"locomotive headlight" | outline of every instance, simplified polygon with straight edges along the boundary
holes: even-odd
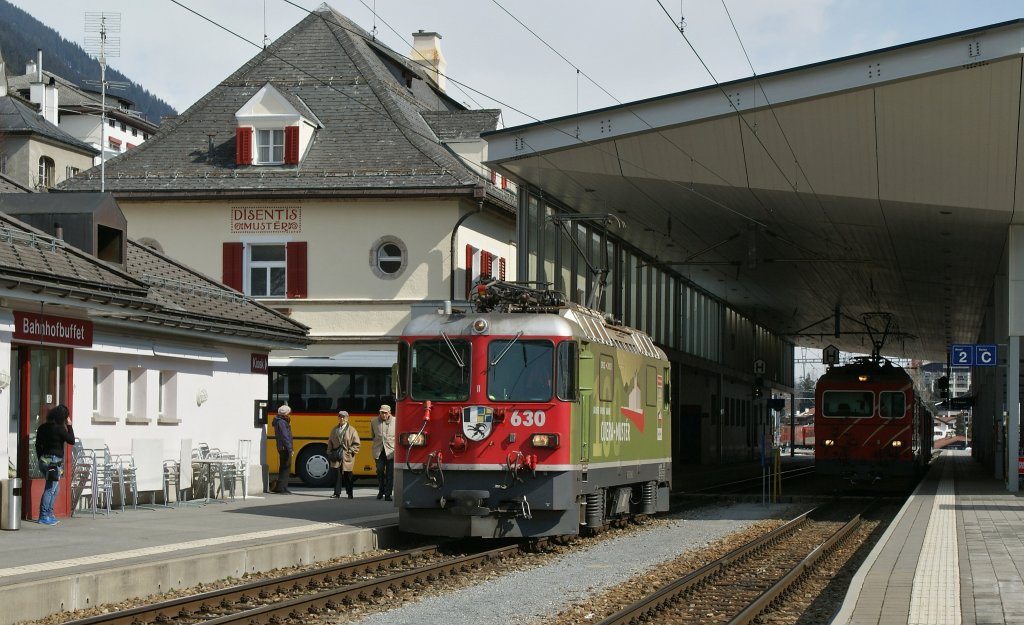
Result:
[[[545,448],[557,448],[559,445],[559,434],[549,434],[543,433],[541,434],[533,434],[530,439],[532,447]]]
[[[894,447],[897,448],[902,446],[902,441],[898,440],[894,440],[891,444],[893,448]]]
[[[425,446],[426,444],[426,436],[424,433],[412,432],[405,432],[400,434],[399,440],[400,445],[404,447]]]
[[[473,323],[472,327],[473,331],[480,334],[484,333],[488,328],[488,322],[484,319],[476,319]]]
[[[835,442],[833,439],[827,439],[823,442],[826,447],[830,447],[834,446]]]

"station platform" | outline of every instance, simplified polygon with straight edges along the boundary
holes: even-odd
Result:
[[[93,517],[89,511],[78,511],[54,528],[23,520],[18,531],[0,531],[0,625],[6,625],[41,618],[57,612],[77,610],[136,597],[146,596],[255,572],[328,560],[396,543],[397,511],[393,503],[375,499],[377,488],[371,479],[357,482],[354,499],[330,499],[331,490],[291,485],[292,495],[262,494],[232,501],[174,507],[142,506]],[[719,465],[674,465],[676,493],[722,483],[755,478],[764,472],[759,462],[749,461]],[[797,458],[797,462],[807,464],[808,458]]]
[[[65,610],[77,610],[134,597],[146,596],[255,572],[309,563],[372,550],[397,539],[397,532],[392,529],[398,518],[394,503],[376,499],[376,485],[356,485],[354,499],[331,499],[331,489],[309,489],[293,485],[291,495],[268,494],[171,507],[153,505],[93,516],[89,511],[82,511],[52,527],[22,520],[19,530],[0,532],[0,625],[36,619]]]
[[[395,504],[375,499],[376,485],[364,482],[355,488],[355,499],[330,499],[330,490],[292,486],[292,495],[266,494],[200,506],[132,508],[106,515],[80,512],[53,528],[23,520],[18,531],[0,531],[0,625],[41,618],[63,610],[76,610],[256,572],[326,560],[391,545],[397,540]],[[965,624],[1024,623],[1024,497],[1012,495],[965,451],[944,451],[937,457],[924,480],[873,549],[852,582],[844,603],[833,619],[833,624]],[[742,463],[730,466],[675,466],[689,488],[758,475],[759,463]]]
[[[833,619],[833,625],[984,625],[1024,623],[1024,497],[1007,491],[1002,481],[997,480],[966,451],[944,450],[933,462],[928,473],[879,540],[852,581],[842,606]]]

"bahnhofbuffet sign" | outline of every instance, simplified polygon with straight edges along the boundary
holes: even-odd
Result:
[[[52,345],[80,347],[91,347],[93,343],[93,325],[91,321],[80,319],[14,311],[15,327],[13,337],[14,341],[30,343],[40,343]]]

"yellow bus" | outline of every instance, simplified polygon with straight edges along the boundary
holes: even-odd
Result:
[[[396,351],[381,350],[344,352],[331,357],[315,358],[271,358],[269,364],[269,402],[266,457],[271,477],[277,475],[279,464],[275,434],[272,421],[280,405],[287,404],[292,408],[291,421],[293,440],[292,473],[308,486],[318,487],[333,486],[329,463],[326,457],[327,439],[332,428],[337,426],[337,412],[344,409],[350,413],[350,422],[361,438],[361,447],[355,461],[354,474],[355,478],[376,476],[375,463],[372,457],[370,420],[377,415],[380,405],[385,404],[395,408],[392,387],[392,366],[396,360]]]

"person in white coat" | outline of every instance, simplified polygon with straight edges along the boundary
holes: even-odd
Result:
[[[395,434],[395,427],[390,406],[381,404],[378,415],[371,420],[372,442],[372,453],[375,460],[379,488],[377,498],[392,501],[394,466]]]

